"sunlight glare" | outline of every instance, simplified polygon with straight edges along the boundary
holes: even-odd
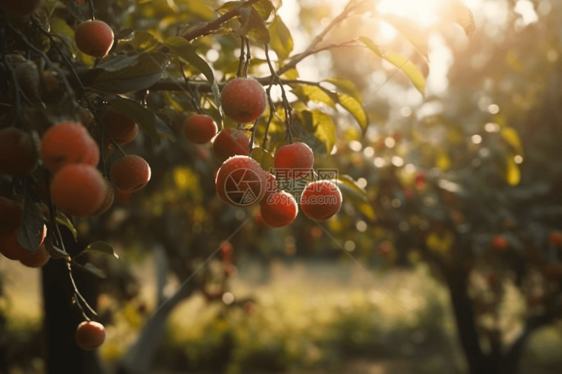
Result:
[[[435,23],[438,19],[438,10],[445,0],[382,0],[377,6],[377,10],[383,14],[391,13],[396,15],[410,18],[423,27],[428,27]]]

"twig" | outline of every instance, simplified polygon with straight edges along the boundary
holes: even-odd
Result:
[[[268,120],[266,124],[263,141],[262,144],[262,148],[266,149],[266,145],[268,138],[268,134],[269,128],[274,116],[275,112],[275,106],[273,101],[271,97],[271,91],[272,85],[271,85],[267,88],[266,92],[268,100],[269,106],[270,111]]]
[[[287,132],[287,138],[290,144],[292,142],[292,134],[291,130],[292,120],[292,108],[287,98],[285,90],[276,71],[275,70],[269,56],[269,48],[268,44],[265,44],[264,47],[266,58],[271,73],[274,78],[272,84],[278,84],[281,90],[282,99],[285,113],[285,124]]]
[[[242,77],[244,68],[243,68],[245,61],[245,37],[243,36],[241,36],[241,43],[240,50],[239,63],[237,73],[237,77]]]
[[[71,265],[68,261],[67,263],[67,267],[69,272],[69,277],[71,281],[71,283],[74,289],[75,296],[78,296],[79,299],[75,299],[77,304],[81,310],[86,320],[90,321],[89,317],[85,314],[84,310],[80,304],[80,299],[81,300],[92,315],[97,316],[97,314],[90,306],[83,296],[82,296],[77,287],[74,279],[72,273],[72,269]]]
[[[199,37],[208,35],[219,29],[224,23],[240,14],[240,10],[242,7],[251,5],[261,0],[249,0],[239,5],[234,9],[226,13],[214,20],[206,23],[205,25],[183,35],[184,38],[190,41]]]
[[[252,156],[252,152],[254,147],[255,135],[259,120],[259,117],[254,123],[254,124],[251,130],[251,138],[249,144],[249,157],[251,157]]]
[[[248,38],[244,38],[246,47],[246,61],[244,66],[243,75],[245,77],[247,77],[251,59],[250,43]]]

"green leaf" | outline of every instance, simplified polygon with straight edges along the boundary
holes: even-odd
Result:
[[[213,71],[206,61],[196,53],[196,47],[182,37],[172,37],[166,40],[166,45],[172,50],[175,55],[183,61],[191,65],[201,72],[207,79],[211,85],[212,91],[216,101],[220,103],[220,92],[217,84],[215,80]]]
[[[442,18],[451,20],[460,25],[464,30],[467,36],[470,37],[474,34],[476,28],[473,14],[470,10],[462,1],[458,0],[449,0],[443,4],[443,6],[440,10],[440,14]]]
[[[409,18],[402,17],[391,14],[387,14],[382,17],[382,19],[389,23],[394,27],[406,38],[411,42],[419,53],[427,59],[429,60],[428,51],[428,36],[426,32]]]
[[[338,103],[353,116],[359,125],[363,133],[367,130],[368,122],[367,115],[361,103],[356,100],[352,97],[344,94],[337,93]]]
[[[270,44],[273,51],[275,51],[280,61],[288,58],[294,47],[294,43],[290,31],[282,20],[279,16],[275,16],[274,20],[269,26],[269,32],[271,36]]]
[[[299,113],[303,123],[303,127],[293,126],[295,134],[311,147],[314,153],[323,153],[330,154],[334,146],[337,139],[336,133],[337,131],[336,127],[331,117],[319,110],[309,111],[305,110]]]
[[[59,211],[57,212],[56,221],[57,223],[66,227],[70,230],[75,240],[75,242],[78,238],[78,233],[74,226],[68,217],[63,213]]]
[[[402,56],[398,54],[394,53],[390,53],[385,56],[385,59],[397,67],[406,74],[406,75],[414,85],[415,88],[423,95],[425,95],[425,79],[423,75],[417,67],[413,63]]]
[[[161,142],[160,137],[164,137],[175,141],[175,136],[173,133],[165,123],[151,111],[134,101],[121,98],[116,98],[109,101],[111,108],[120,113],[132,119],[136,123],[154,140],[158,146]]]
[[[336,106],[334,101],[330,94],[328,93],[329,91],[317,86],[305,85],[294,85],[293,88],[292,93],[296,95],[300,99],[304,102],[313,101],[320,103],[323,103],[331,107],[335,108]]]
[[[378,46],[369,38],[364,36],[360,36],[359,39],[362,42],[373,52],[378,56],[382,58],[384,58],[384,54]]]
[[[92,243],[85,248],[84,251],[99,253],[113,256],[119,260],[119,256],[115,253],[113,249],[110,245],[106,243],[101,241],[97,241],[97,242]]]
[[[506,170],[506,180],[511,186],[515,186],[519,184],[521,179],[521,173],[519,167],[514,160],[512,156],[507,159]]]
[[[254,4],[253,5],[254,8],[263,19],[266,20],[270,17],[271,13],[276,9],[270,0],[261,0]]]
[[[74,262],[73,261],[73,266],[78,268],[79,269],[84,270],[100,278],[104,279],[106,278],[106,274],[100,269],[94,265],[90,263],[87,263],[83,265],[78,264]]]
[[[169,61],[166,55],[160,52],[148,52],[135,56],[120,58],[114,62],[108,61],[108,63],[99,65],[98,68],[105,70],[97,76],[92,87],[105,92],[120,94],[145,89],[159,81]]]
[[[270,42],[270,35],[264,20],[259,14],[253,7],[244,7],[240,9],[240,21],[241,25],[239,29],[235,30],[240,34],[249,37],[253,41],[260,44],[265,44]]]
[[[29,194],[26,194],[24,202],[22,218],[17,233],[17,242],[24,248],[29,251],[35,251],[40,246],[43,239],[44,218],[38,205],[31,197]]]
[[[224,14],[235,9],[238,6],[242,4],[242,2],[240,1],[230,1],[226,2],[219,8],[215,10],[220,14]]]
[[[274,169],[274,157],[267,150],[260,148],[254,148],[252,151],[252,158],[257,161],[261,165],[262,169],[269,172],[269,171]]]
[[[141,52],[146,52],[152,50],[160,45],[159,40],[152,34],[148,32],[144,31],[135,31],[134,34],[133,39],[130,41],[119,43],[116,51],[122,51],[128,46],[130,46],[140,53]]]
[[[347,192],[354,195],[354,196],[363,201],[367,202],[367,195],[365,190],[357,185],[357,184],[350,176],[346,175],[338,175],[338,187],[343,190],[343,189],[347,189]]]
[[[354,98],[357,101],[361,103],[363,102],[363,98],[361,94],[355,85],[351,80],[344,78],[333,77],[325,80],[324,81],[332,84],[336,86],[337,90],[347,94]]]
[[[71,257],[66,252],[59,248],[53,245],[52,240],[48,237],[46,237],[44,242],[45,248],[50,257],[54,259],[59,259],[63,258],[67,261],[71,261]]]

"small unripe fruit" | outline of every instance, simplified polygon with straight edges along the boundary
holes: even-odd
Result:
[[[49,261],[50,257],[44,245],[41,245],[38,249],[31,253],[26,255],[19,261],[24,265],[28,267],[34,268],[38,268],[42,267]]]
[[[90,165],[82,164],[71,164],[64,167],[54,176],[51,186],[51,196],[56,206],[66,213],[80,217],[93,215],[98,209],[106,196],[106,183],[100,172]]]
[[[113,188],[110,183],[106,180],[104,178],[104,180],[106,187],[106,193],[104,198],[98,209],[91,215],[93,216],[97,216],[102,214],[106,212],[112,205],[114,201],[115,197],[115,192]]]
[[[97,348],[102,345],[105,339],[105,329],[103,325],[97,322],[91,321],[85,321],[80,323],[76,331],[76,341],[79,347],[85,350],[92,350]]]
[[[8,199],[4,197],[0,197],[0,236],[5,236],[10,234],[17,230],[19,226],[21,219],[22,213],[22,209],[20,205],[16,202],[12,200]]]
[[[300,179],[309,174],[312,169],[314,161],[314,156],[311,148],[306,144],[298,142],[298,143],[287,144],[279,148],[275,155],[274,162],[275,167],[280,176],[292,179]]]
[[[114,42],[114,34],[111,28],[105,22],[99,21],[85,21],[78,26],[75,31],[75,41],[78,48],[81,52],[93,57],[104,57],[110,50]]]
[[[41,156],[46,168],[55,173],[65,166],[71,164],[83,164],[95,166],[99,163],[99,148],[84,126],[74,122],[64,122],[50,128],[42,137],[41,146]]]
[[[506,238],[500,235],[496,235],[492,240],[492,247],[499,250],[503,250],[508,248],[509,244]]]
[[[228,204],[239,207],[247,207],[256,204],[263,198],[266,188],[266,177],[264,172],[256,161],[246,156],[234,156],[229,159],[222,165],[217,174],[215,184],[219,197]]]
[[[325,221],[335,215],[341,207],[342,201],[342,197],[341,192],[335,184],[329,181],[316,181],[307,185],[301,196],[301,208],[304,214],[311,219],[320,222]]]
[[[225,128],[215,137],[212,148],[216,157],[221,163],[225,161],[229,158],[238,155],[245,156],[249,155],[249,150],[250,140],[242,131],[232,128]]]
[[[11,15],[15,16],[22,17],[29,15],[37,8],[41,1],[42,0],[0,0],[0,7],[2,8]]]
[[[196,144],[204,144],[212,140],[215,135],[217,134],[218,128],[216,124],[212,118],[206,115],[193,115],[188,117],[185,121],[184,126],[184,133],[187,139],[192,142]]]
[[[30,61],[26,61],[16,67],[15,72],[18,83],[28,99],[35,103],[40,102],[42,93],[41,90],[41,79],[39,71],[37,66],[34,62]]]
[[[239,123],[247,123],[252,122],[259,118],[263,113],[267,105],[267,97],[262,85],[253,79],[249,78],[237,78],[228,82],[224,87],[221,93],[221,104],[225,114],[233,120]]]
[[[135,138],[138,133],[139,129],[138,125],[134,121],[128,117],[114,110],[110,109],[105,112],[103,117],[103,121],[106,128],[110,136],[120,145],[129,143]]]
[[[0,171],[15,176],[23,175],[30,173],[35,167],[37,163],[37,158],[35,148],[31,137],[26,133],[18,129],[12,128],[7,128],[0,131]]]
[[[9,259],[14,260],[19,260],[31,254],[30,252],[22,246],[19,243],[17,239],[17,230],[8,235],[4,237],[0,237],[0,241],[2,241],[0,247],[0,251],[3,255]],[[45,224],[41,233],[41,238],[40,244],[41,246],[46,236],[47,230]]]
[[[260,212],[263,219],[270,227],[278,228],[286,226],[294,221],[298,213],[298,206],[293,196],[284,191],[278,192],[271,195],[266,199],[263,200],[260,205]]]
[[[143,188],[148,182],[151,176],[151,169],[147,162],[141,157],[134,155],[131,155],[124,157],[114,163],[111,170],[111,177],[113,182],[118,189],[128,192],[135,192]]]
[[[562,233],[558,231],[553,231],[549,236],[549,242],[554,245],[557,246],[562,246]]]

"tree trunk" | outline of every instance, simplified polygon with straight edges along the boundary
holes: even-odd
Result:
[[[55,260],[51,259],[42,270],[44,313],[45,348],[46,374],[72,373],[89,374],[99,374],[103,372],[95,351],[86,351],[77,346],[75,339],[75,334],[78,324],[84,320],[77,306],[72,305],[73,289],[70,281],[67,267],[64,260]],[[77,286],[81,293],[91,306],[95,309],[96,292],[94,286],[95,277],[80,271],[72,272]],[[69,253],[74,254],[80,245],[75,243],[73,238],[64,230],[63,235]]]

